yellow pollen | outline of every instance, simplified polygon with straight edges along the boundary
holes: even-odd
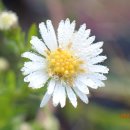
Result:
[[[85,71],[81,68],[81,64],[83,64],[83,61],[79,60],[77,57],[73,56],[71,52],[68,50],[63,50],[59,48],[57,50],[49,52],[46,52],[47,55],[46,59],[47,57],[48,65],[48,73],[52,76],[57,76],[62,79],[67,81],[68,83],[72,83],[73,80],[75,76],[79,73],[83,73]]]

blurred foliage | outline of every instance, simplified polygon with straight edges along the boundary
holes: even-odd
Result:
[[[30,118],[30,116],[34,117],[35,111],[37,110],[36,105],[33,104],[33,100],[36,100],[36,102],[39,102],[39,98],[38,97],[36,98],[29,96],[29,91],[30,91],[27,86],[27,85],[24,84],[22,75],[21,74],[20,69],[22,65],[21,54],[24,51],[29,50],[29,46],[26,41],[25,34],[21,29],[22,28],[18,27],[8,31],[1,31],[0,34],[1,41],[0,44],[0,57],[6,58],[5,59],[8,61],[9,67],[8,69],[0,72],[0,103],[1,101],[0,110],[0,129],[5,130],[14,130],[14,124],[16,121],[16,124],[21,122],[27,118]],[[30,31],[30,36],[32,32],[32,34],[36,33],[36,29],[35,31],[34,28],[31,28]],[[15,119],[16,118],[20,119],[19,120],[19,121]]]

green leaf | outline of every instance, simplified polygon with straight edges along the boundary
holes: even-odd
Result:
[[[0,2],[0,11],[4,10],[5,8],[1,0]]]
[[[7,79],[7,84],[10,91],[14,91],[16,87],[16,77],[14,71],[11,71],[11,69],[8,73],[6,79],[7,77],[6,81]]]
[[[37,28],[36,24],[32,24],[32,25],[29,30],[28,32],[27,41],[27,49],[28,49],[32,48],[30,46],[30,41],[32,36],[36,36],[37,34]]]

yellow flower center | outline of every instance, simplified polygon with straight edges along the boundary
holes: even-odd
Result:
[[[71,52],[68,50],[63,50],[59,48],[57,50],[53,51],[47,51],[47,58],[46,56],[48,63],[48,72],[50,76],[55,76],[53,75],[57,76],[62,79],[68,82],[68,83],[72,83],[73,82],[73,78],[75,77],[77,73],[81,73],[85,71],[82,69],[81,68],[81,64],[83,64],[83,61],[79,60],[77,57],[73,56]]]

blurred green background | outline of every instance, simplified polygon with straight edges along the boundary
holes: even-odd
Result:
[[[0,2],[0,11],[11,10],[17,14],[19,19],[19,25],[16,27],[5,31],[0,29],[0,130],[130,130],[130,12],[130,0],[115,0],[111,1],[105,0],[4,0]],[[110,72],[108,75],[108,80],[105,82],[107,86],[96,90],[91,90],[91,94],[89,96],[90,103],[87,105],[78,100],[78,106],[75,110],[68,101],[66,107],[62,109],[59,107],[55,108],[50,104],[43,108],[39,108],[39,104],[46,89],[40,88],[42,89],[34,90],[30,89],[27,84],[23,82],[23,77],[20,71],[24,61],[21,57],[21,53],[30,49],[29,39],[33,35],[39,35],[37,27],[38,23],[47,19],[51,19],[56,29],[58,22],[62,19],[66,19],[67,17],[77,22],[77,29],[81,24],[86,23],[88,28],[92,29],[92,34],[97,36],[97,41],[102,40],[105,42],[104,47],[104,54],[107,54],[108,58],[104,64],[110,68]]]

